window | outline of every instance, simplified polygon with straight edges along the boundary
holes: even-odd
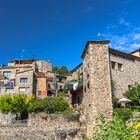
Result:
[[[86,85],[84,89],[84,90],[86,94]]]
[[[41,95],[41,91],[38,91],[38,95]]]
[[[119,71],[123,71],[123,64],[118,63],[118,69]]]
[[[4,71],[3,73],[3,77],[4,75],[5,77],[10,78],[11,76],[11,71]]]
[[[88,89],[90,89],[90,85],[89,81],[87,85]]]
[[[116,69],[116,63],[112,61],[111,64],[112,69]]]
[[[19,90],[19,92],[25,92],[26,90],[26,88],[24,87],[20,87]]]
[[[28,82],[28,78],[20,78],[20,83],[27,83]]]
[[[132,89],[131,88],[131,85],[128,85],[128,90]]]
[[[28,92],[29,94],[30,90],[30,87],[19,87],[19,92]]]
[[[9,93],[13,93],[14,89],[12,88],[6,88],[6,92]]]

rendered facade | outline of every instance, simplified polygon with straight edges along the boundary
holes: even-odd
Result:
[[[56,91],[58,91],[63,88],[66,82],[66,77],[57,75],[52,72],[52,66],[51,62],[40,59],[36,60],[32,60],[28,59],[29,60],[17,60],[9,61],[8,65],[6,66],[2,66],[0,69],[0,93],[1,95],[6,93],[10,94],[15,93],[35,94],[38,98],[42,98],[56,94]],[[57,88],[56,86],[57,83]]]

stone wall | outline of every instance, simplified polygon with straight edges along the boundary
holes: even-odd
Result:
[[[86,122],[87,135],[90,136],[92,136],[94,126],[97,125],[97,118],[102,114],[106,117],[110,119],[112,116],[112,100],[111,85],[111,81],[109,63],[109,54],[108,41],[91,41],[90,43],[89,41],[86,47],[86,50],[84,50],[83,70],[83,103],[82,103],[84,111],[84,115]]]
[[[140,82],[140,61],[136,59],[132,61],[131,59],[125,58],[118,56],[117,56],[110,54],[110,60],[111,74],[114,87],[114,93],[115,97],[120,98],[124,97],[123,96],[123,92],[124,93],[129,89],[129,85],[134,84],[136,82]],[[112,68],[111,63],[114,62],[115,64],[115,68]],[[118,65],[120,64],[122,65],[122,69],[119,70]]]
[[[67,120],[61,115],[48,115],[45,113],[40,113],[36,114],[31,114],[30,113],[29,118],[25,124],[24,126],[21,121],[21,124],[20,122],[13,124],[4,125],[0,125],[0,140],[2,139],[9,140],[24,140],[28,139],[33,140],[54,140],[52,139],[61,140],[82,140],[82,135],[79,127],[79,123],[77,122],[70,122]]]
[[[6,113],[8,114],[4,113],[1,113],[0,111],[0,125],[10,124],[15,120],[16,116],[11,113]]]

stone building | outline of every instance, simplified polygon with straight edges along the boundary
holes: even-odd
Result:
[[[91,40],[93,41],[88,41],[82,54],[83,62],[79,65],[73,70],[72,71],[72,78],[73,80],[77,80],[77,76],[79,72],[82,77],[81,79],[82,83],[82,90],[77,87],[76,91],[72,90],[71,92],[72,96],[72,101],[76,101],[72,104],[77,104],[78,99],[79,98],[83,100],[78,102],[82,108],[83,110],[83,115],[85,119],[86,123],[86,127],[87,133],[90,137],[92,134],[92,130],[96,123],[97,125],[97,120],[96,120],[99,115],[102,114],[109,119],[111,118],[112,114],[112,96],[114,96],[119,99],[123,98],[123,94],[129,89],[130,85],[131,85],[136,82],[140,82],[140,50],[137,50],[128,54],[128,53],[123,52],[110,48],[109,47],[109,41],[107,40]]]
[[[119,98],[117,99],[123,98],[123,94],[129,89],[130,85],[134,84],[136,82],[140,82],[140,49],[134,51],[130,53],[127,53],[110,48],[109,49],[109,64],[110,70],[111,82],[113,85],[112,89],[113,91],[113,95],[117,97],[115,98]],[[88,65],[83,71],[83,65],[84,59],[83,62],[80,64],[70,72],[72,72],[72,80],[77,80],[78,73],[80,73],[81,77],[82,80],[83,78],[83,72],[84,74],[87,70],[88,72]],[[88,41],[88,43],[92,42],[93,41]],[[84,81],[85,83],[85,80]]]

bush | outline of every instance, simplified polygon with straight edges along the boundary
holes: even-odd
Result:
[[[79,115],[74,113],[72,109],[69,109],[65,111],[64,114],[64,118],[68,120],[68,121],[72,121],[76,122],[77,121],[78,123],[79,119]]]
[[[28,96],[24,94],[17,94],[9,95],[5,94],[5,95],[0,96],[0,111],[6,113],[10,112],[15,114],[16,115],[16,119],[24,119],[22,118],[26,119],[28,116],[28,108],[30,103],[34,100],[34,96],[32,95],[28,95]]]
[[[135,103],[139,104],[140,98],[140,84],[138,83],[134,83],[136,84],[131,85],[130,89],[127,91],[126,92],[125,94],[124,92],[124,96],[133,101],[133,102],[137,102]]]
[[[116,115],[124,122],[129,119],[131,118],[132,114],[132,110],[129,108],[115,108],[113,112],[114,116],[116,116]]]
[[[61,113],[65,111],[69,108],[69,105],[67,101],[61,96],[59,97],[48,97],[46,100],[45,107],[45,111],[48,113]]]
[[[0,111],[6,113],[10,112],[12,109],[12,100],[11,96],[7,95],[3,95],[1,96],[0,97]]]
[[[47,99],[39,99],[41,100],[37,99],[33,101],[29,106],[29,112],[43,112],[45,108],[46,100]]]
[[[129,127],[123,123],[123,121],[119,118],[116,116],[115,116],[113,121],[107,123],[106,124],[105,119],[104,117],[100,117],[100,119],[101,125],[100,125],[94,129],[93,135],[93,139],[96,140],[139,140],[139,131],[138,131],[133,128]]]

